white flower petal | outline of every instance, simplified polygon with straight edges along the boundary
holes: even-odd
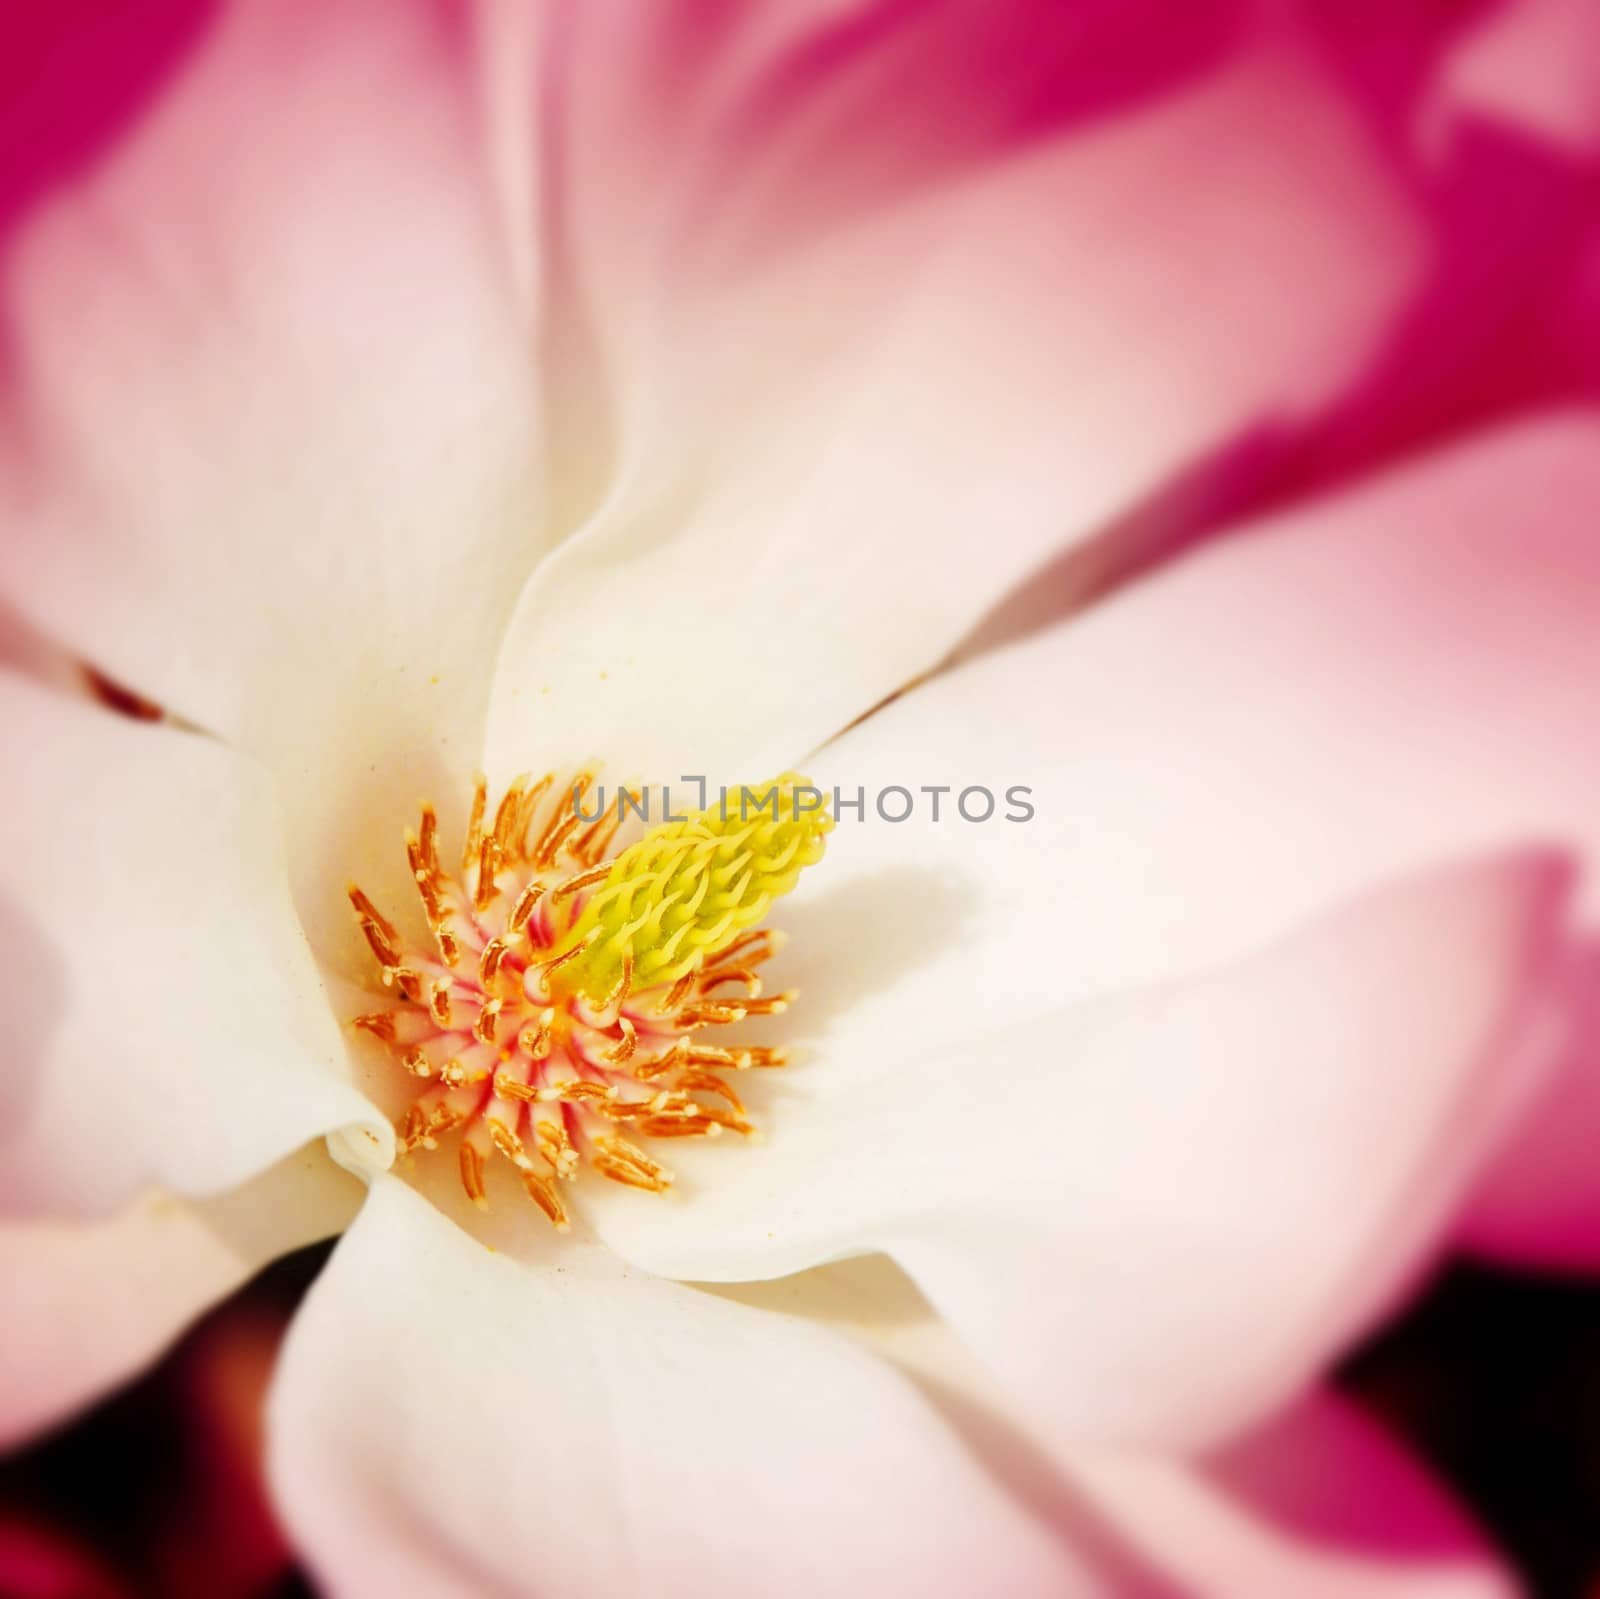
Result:
[[[287,896],[277,815],[266,775],[214,742],[162,726],[135,723],[0,673],[0,744],[10,782],[0,826],[0,932],[8,975],[7,1061],[0,1083],[0,1204],[9,1214],[104,1215],[152,1184],[189,1194],[221,1192],[324,1133],[343,1130],[378,1163],[390,1159],[392,1130],[346,1081],[342,1043]]]
[[[860,1338],[908,1371],[975,1450],[1096,1558],[1112,1594],[1148,1596],[1159,1594],[1389,1596],[1399,1599],[1475,1599],[1508,1593],[1508,1576],[1463,1515],[1421,1469],[1353,1408],[1329,1394],[1314,1394],[1213,1454],[1189,1462],[1162,1455],[1094,1453],[1037,1425],[1039,1417],[1008,1402],[910,1282],[882,1255],[861,1257],[766,1282],[729,1285],[716,1291],[737,1301],[810,1319]]]
[[[323,1581],[342,1595],[514,1593],[693,1595],[860,1593],[892,1588],[931,1594],[1096,1592],[1068,1550],[1007,1497],[903,1378],[844,1339],[803,1322],[632,1273],[602,1252],[570,1242],[530,1264],[484,1249],[400,1181],[382,1177],[292,1327],[271,1403],[273,1482],[292,1534]]]
[[[339,894],[347,873],[372,883],[396,856],[401,819],[429,789],[448,803],[474,764],[497,628],[549,537],[535,475],[539,446],[534,314],[500,220],[505,184],[495,167],[492,118],[478,91],[479,55],[463,29],[421,0],[251,0],[220,8],[112,148],[38,204],[1,261],[9,406],[0,433],[0,581],[11,601],[128,686],[265,758],[281,780],[298,899],[320,949],[333,929],[355,949]]]
[[[0,1445],[10,1446],[54,1424],[151,1363],[190,1321],[280,1254],[339,1232],[353,1215],[363,1188],[330,1161],[319,1144],[289,1157],[240,1187],[206,1200],[190,1201],[151,1192],[115,1216],[92,1221],[0,1221],[0,1279],[6,1283],[6,1313],[0,1322]]]
[[[942,823],[842,822],[825,862],[777,917],[797,938],[778,981],[802,990],[781,1031],[815,1048],[756,1108],[768,1146],[673,1150],[692,1224],[620,1194],[594,1196],[604,1233],[643,1263],[690,1277],[775,1272],[882,1241],[839,1169],[866,1136],[890,1147],[878,1192],[893,1196],[915,1122],[899,1111],[895,1134],[851,1131],[865,1093],[882,1114],[917,1103],[933,1060],[970,1072],[973,1117],[1007,1031],[1016,1026],[1024,1089],[1073,1115],[1071,1057],[1055,1023],[1037,1025],[1054,1044],[1041,1053],[1026,1018],[1236,959],[1328,905],[1439,858],[1550,837],[1588,852],[1599,840],[1600,751],[1589,736],[1591,684],[1600,673],[1600,549],[1576,519],[1600,477],[1596,427],[1578,418],[1490,437],[1348,497],[1243,535],[1041,638],[921,688],[824,752],[818,777],[845,785],[1029,782],[1038,816],[1030,823],[961,823],[948,793]],[[1418,1091],[1411,1157],[1421,1171],[1450,1127],[1477,1060],[1440,1042],[1439,1098]],[[1374,1116],[1386,1107],[1379,1050],[1330,1084]],[[1572,1207],[1568,1163],[1523,1172],[1522,1208],[1548,1172],[1551,1203]],[[1156,1166],[1135,1119],[1116,1145],[1131,1183]],[[1451,1025],[1430,1006],[1457,1007],[1453,985],[1416,988],[1417,1027]],[[924,1132],[922,1158],[955,1161],[949,1129]],[[1221,1101],[1213,1105],[1225,1176],[1236,1159]],[[1467,1163],[1489,1151],[1462,1138],[1455,1151]],[[1343,1182],[1332,1149],[1318,1182]],[[1062,1156],[1042,1147],[1038,1160],[1060,1173]],[[1342,1332],[1330,1315],[1324,1352]],[[965,1204],[989,1199],[977,1181]]]
[[[1543,989],[1564,876],[1548,859],[1529,857],[1457,870],[1370,897],[1257,956],[1204,976],[1071,1008],[876,1072],[864,1061],[798,1067],[763,1147],[674,1149],[680,1188],[670,1203],[593,1186],[585,1210],[624,1257],[673,1276],[719,1280],[772,1275],[878,1248],[895,1257],[1040,1429],[1064,1438],[1117,1437],[1168,1446],[1217,1438],[1282,1401],[1387,1304],[1427,1252],[1468,1178],[1539,1080]]]
[[[530,764],[601,758],[618,780],[700,771],[734,782],[770,775],[932,664],[1012,585],[1063,546],[1094,534],[1207,452],[1235,443],[1243,429],[1312,408],[1358,371],[1417,269],[1417,238],[1375,154],[1326,81],[1298,59],[1267,53],[1243,60],[1096,127],[1039,137],[823,230],[770,209],[759,252],[657,263],[654,314],[620,353],[617,459],[591,523],[540,567],[523,595],[503,649],[490,713],[487,765],[503,776]],[[846,51],[838,84],[822,72],[793,113],[820,119],[852,83]],[[719,168],[705,228],[742,203],[738,160]],[[636,216],[624,212],[615,222],[635,249]],[[816,194],[816,172],[789,180]]]
[[[775,982],[801,991],[782,1032],[860,1070],[908,1065],[918,1052],[1086,997],[1154,982],[1243,954],[1333,904],[1445,858],[1555,840],[1588,860],[1600,859],[1600,739],[1594,738],[1594,683],[1600,680],[1600,550],[1585,509],[1600,499],[1600,418],[1581,413],[1482,435],[1341,496],[1309,505],[1237,534],[1058,627],[918,687],[813,758],[815,780],[851,799],[864,787],[866,820],[843,811],[823,862],[773,914],[793,942]],[[980,784],[995,796],[991,821],[962,821],[961,791]],[[885,800],[888,815],[915,801],[912,820],[891,825],[874,811],[874,796],[896,783],[913,792]],[[1010,786],[1028,787],[1033,820],[1008,822]],[[980,816],[989,802],[973,792],[966,809]]]

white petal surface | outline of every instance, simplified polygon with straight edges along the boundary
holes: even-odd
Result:
[[[1554,840],[1590,861],[1600,857],[1600,741],[1594,737],[1593,684],[1600,680],[1600,550],[1585,508],[1600,498],[1600,418],[1581,413],[1478,436],[1347,494],[1287,513],[1219,543],[1063,625],[920,686],[811,759],[818,784],[866,794],[866,821],[844,812],[824,862],[775,913],[794,941],[777,981],[802,992],[782,1031],[857,1072],[909,1064],[918,1050],[981,1035],[996,1024],[1233,958],[1340,900],[1448,857]],[[875,814],[874,794],[895,783],[913,791],[913,819],[892,825]],[[960,791],[979,784],[996,795],[990,822],[962,821]],[[1011,785],[1031,788],[1032,821],[1007,822]],[[947,785],[936,824],[928,786]],[[1595,884],[1584,883],[1585,914],[1597,904]]]
[[[152,1192],[110,1218],[87,1221],[0,1221],[0,1279],[6,1284],[6,1312],[0,1324],[0,1445],[11,1446],[55,1424],[153,1362],[189,1322],[277,1256],[340,1231],[354,1213],[362,1190],[356,1180],[333,1165],[319,1144],[294,1155],[238,1188],[208,1200],[190,1201]]]
[[[991,1468],[1071,1534],[1105,1576],[1106,1591],[1130,1599],[1166,1595],[1308,1595],[1477,1599],[1513,1592],[1502,1563],[1439,1486],[1374,1424],[1332,1394],[1314,1393],[1213,1454],[1187,1461],[1169,1455],[1088,1451],[1037,1426],[1035,1415],[1008,1402],[911,1283],[883,1257],[870,1255],[762,1283],[732,1284],[716,1291],[738,1301],[820,1321],[865,1341],[911,1374]]]
[[[630,337],[616,354],[615,459],[590,524],[541,567],[522,596],[500,660],[487,740],[490,771],[506,776],[537,760],[604,758],[616,777],[664,781],[683,771],[748,782],[823,739],[935,661],[1017,580],[1067,543],[1092,536],[1176,473],[1251,427],[1311,409],[1359,370],[1417,271],[1418,239],[1373,150],[1328,83],[1297,58],[1262,50],[1092,125],[1024,141],[818,229],[806,204],[783,210],[784,179],[814,201],[827,173],[855,158],[831,148],[832,169],[764,164],[742,173],[734,144],[674,236],[738,235],[746,247],[659,258],[638,242],[672,230],[649,208],[607,219],[614,237],[588,246],[598,278],[612,253],[653,264],[649,315],[626,306]],[[855,91],[846,50],[837,82],[824,67],[793,100],[793,117],[827,124],[831,96]],[[608,195],[614,175],[604,161],[572,177]],[[869,167],[877,152],[870,116],[856,147]],[[589,310],[602,324],[611,309],[601,292]]]
[[[894,1588],[930,1594],[1048,1595],[1096,1592],[1059,1542],[1002,1494],[904,1378],[819,1327],[634,1274],[601,1252],[572,1243],[528,1264],[483,1248],[397,1179],[382,1177],[294,1323],[271,1402],[274,1487],[294,1538],[322,1580],[341,1595],[443,1594],[686,1595],[861,1593]]]
[[[1112,1437],[1169,1446],[1216,1438],[1281,1402],[1387,1303],[1425,1254],[1471,1173],[1540,1080],[1539,1008],[1565,878],[1548,859],[1529,857],[1449,872],[1370,897],[1257,956],[1204,976],[1071,1008],[876,1072],[834,1061],[796,1068],[764,1146],[674,1149],[681,1187],[672,1204],[592,1189],[587,1205],[603,1236],[627,1258],[674,1276],[720,1280],[773,1275],[876,1248],[893,1255],[1043,1432],[1068,1439]]]
[[[549,536],[534,479],[539,444],[534,308],[503,221],[507,196],[474,43],[444,9],[408,0],[248,1],[221,7],[145,110],[97,164],[41,202],[0,261],[7,403],[0,435],[0,580],[12,601],[130,687],[264,757],[281,779],[298,898],[320,946],[356,946],[339,898],[346,874],[371,882],[397,853],[399,820],[428,789],[447,804],[473,765],[496,628]]]
[[[812,1045],[811,1057],[755,1103],[769,1146],[673,1151],[693,1226],[609,1192],[596,1196],[605,1233],[644,1264],[690,1276],[777,1272],[881,1240],[870,1206],[903,1195],[910,1115],[934,1059],[971,1080],[969,1115],[1020,1071],[1023,1101],[991,1121],[1057,1136],[1032,1107],[1049,1102],[1076,1126],[1071,1039],[1048,1013],[1081,998],[1128,991],[1239,956],[1338,899],[1442,857],[1548,837],[1588,854],[1599,828],[1600,754],[1590,736],[1590,685],[1600,674],[1600,552],[1580,518],[1600,479],[1596,428],[1577,418],[1503,434],[1226,543],[1063,628],[918,689],[822,754],[818,776],[847,788],[950,783],[940,824],[930,823],[931,795],[916,794],[920,822],[843,821],[826,859],[778,918],[796,938],[779,983],[796,982],[803,997],[780,1031]],[[1414,1100],[1416,1143],[1394,1169],[1422,1172],[1446,1145],[1440,1195],[1488,1145],[1448,1136],[1467,1089],[1480,1093],[1484,1133],[1500,1124],[1470,1049],[1448,1064],[1441,1036],[1439,1099]],[[1408,1047],[1409,1031],[1385,1037],[1382,1007],[1350,1020],[1380,1031],[1328,1079],[1356,1117],[1388,1114],[1383,1062]],[[1238,1171],[1244,1202],[1262,1180],[1231,1140],[1265,1108],[1246,1095],[1237,1107],[1215,1099],[1196,1113],[1216,1128],[1217,1181]],[[963,784],[1030,784],[1036,819],[971,824],[952,813]],[[1148,1150],[1143,1119],[1165,1107],[1129,1105],[1120,1132],[1096,1119],[1131,1188],[1175,1158]],[[1328,1243],[1357,1251],[1385,1225],[1334,1202],[1347,1179],[1329,1147],[1322,1173]],[[1523,1216],[1576,1202],[1571,1160],[1522,1167],[1516,1204]],[[1455,979],[1439,971],[1413,992],[1406,1028],[1462,1023]],[[883,1185],[865,1206],[838,1171],[845,1149],[862,1161],[871,1140]],[[1367,1278],[1372,1294],[1423,1241],[1399,1233],[1392,1262]],[[955,1165],[949,1128],[925,1134],[922,1158]],[[1051,1247],[1019,1221],[1013,1240],[1040,1259]],[[1172,1121],[1184,1161],[1208,1158]],[[863,1091],[894,1125],[890,1134],[862,1108]],[[1037,1159],[1059,1174],[1062,1155],[1047,1141]],[[1199,1294],[1204,1279],[1182,1270],[1170,1279]],[[1172,1397],[1149,1387],[1150,1422]],[[1359,1138],[1340,1156],[1365,1169]],[[991,1197],[975,1178],[964,1207]],[[1279,1291],[1263,1267],[1258,1292]]]
[[[0,1207],[12,1214],[103,1216],[152,1184],[195,1195],[232,1187],[313,1138],[344,1129],[379,1162],[392,1150],[392,1130],[345,1080],[342,1043],[288,898],[276,811],[267,777],[236,755],[201,737],[128,720],[0,674],[0,740],[10,784],[0,827],[0,933],[10,980],[0,1124]]]

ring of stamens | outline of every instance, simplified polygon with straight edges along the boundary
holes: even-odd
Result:
[[[702,1036],[706,1030],[785,1010],[793,994],[765,995],[758,969],[780,948],[781,934],[753,925],[821,852],[831,821],[822,811],[798,811],[793,796],[805,783],[790,773],[776,781],[779,815],[729,819],[712,810],[653,830],[615,859],[607,859],[625,811],[621,801],[591,818],[580,814],[595,779],[583,773],[573,785],[517,780],[489,813],[484,780],[476,785],[459,876],[440,865],[437,814],[427,805],[405,846],[434,947],[414,948],[357,885],[347,892],[394,1005],[356,1017],[353,1025],[385,1043],[406,1070],[426,1085],[397,1124],[402,1151],[433,1150],[454,1137],[461,1185],[476,1206],[487,1206],[486,1171],[497,1155],[514,1169],[525,1191],[559,1230],[570,1225],[559,1187],[586,1166],[617,1183],[659,1195],[670,1188],[674,1175],[641,1142],[756,1132],[726,1074],[786,1064],[784,1050],[766,1046],[723,1047]]]

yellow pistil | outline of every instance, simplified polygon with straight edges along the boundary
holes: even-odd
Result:
[[[634,1139],[678,1139],[755,1131],[723,1071],[783,1066],[784,1052],[771,1046],[723,1047],[701,1041],[701,1030],[784,1010],[792,994],[764,995],[757,969],[776,951],[779,936],[757,925],[821,853],[832,819],[805,780],[792,772],[761,788],[730,792],[725,803],[658,827],[608,861],[621,810],[579,814],[594,780],[586,773],[574,784],[516,781],[490,812],[486,787],[477,785],[459,877],[440,864],[436,815],[428,806],[406,850],[434,947],[417,947],[354,885],[349,896],[394,1005],[353,1022],[389,1048],[406,1071],[427,1086],[397,1125],[403,1150],[435,1149],[442,1138],[457,1137],[460,1183],[472,1203],[487,1206],[492,1157],[508,1162],[525,1191],[558,1229],[569,1224],[557,1187],[585,1165],[624,1186],[659,1193],[669,1190],[673,1174]]]
[[[610,993],[627,968],[636,987],[676,982],[765,918],[773,901],[792,890],[802,870],[822,858],[826,833],[833,825],[819,794],[795,773],[787,773],[762,789],[747,788],[729,795],[727,804],[703,810],[682,821],[659,825],[616,859],[566,936],[564,946],[583,950],[563,972],[562,985],[598,998]]]

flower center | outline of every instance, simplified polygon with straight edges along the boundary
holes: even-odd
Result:
[[[661,1194],[673,1177],[637,1140],[754,1133],[726,1072],[785,1065],[780,1049],[714,1045],[705,1030],[785,1009],[793,994],[764,997],[757,969],[778,947],[779,934],[758,927],[770,907],[822,853],[832,818],[799,798],[817,792],[792,773],[710,809],[659,824],[613,859],[606,858],[626,812],[623,794],[612,809],[582,814],[594,778],[557,789],[553,777],[512,783],[489,820],[483,780],[476,787],[459,878],[439,864],[437,815],[425,805],[419,831],[407,837],[408,858],[432,935],[432,948],[413,948],[356,885],[348,893],[396,1006],[355,1018],[355,1025],[390,1045],[405,1069],[428,1085],[397,1124],[402,1151],[437,1149],[443,1137],[457,1134],[460,1181],[473,1203],[486,1208],[485,1168],[497,1152],[514,1167],[526,1191],[558,1229],[569,1225],[558,1187],[585,1165],[616,1182]]]

